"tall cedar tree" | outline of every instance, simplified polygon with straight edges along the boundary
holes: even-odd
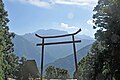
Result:
[[[95,37],[97,40],[98,41],[102,43],[102,47],[103,46],[106,48],[103,51],[104,54],[101,54],[102,57],[104,57],[103,61],[101,60],[98,61],[98,63],[102,61],[102,62],[101,66],[102,64],[105,65],[101,67],[103,67],[102,72],[106,74],[105,77],[106,77],[105,79],[113,80],[114,77],[115,80],[119,80],[120,78],[120,31],[119,33],[120,29],[120,0],[99,0],[97,5],[94,9],[95,14],[93,16],[93,20],[94,18],[93,22],[95,23],[94,29],[97,29],[97,32],[95,33]]]
[[[18,62],[18,57],[16,57],[13,53],[12,55],[13,49],[13,45],[11,40],[14,36],[14,34],[9,32],[9,26],[8,28],[7,24],[9,21],[10,20],[6,17],[8,16],[7,11],[4,10],[4,5],[2,0],[0,0],[0,80],[5,80],[9,77],[13,77],[15,74],[14,73],[16,69],[14,68],[17,66]]]
[[[104,56],[101,55],[104,54],[104,49],[105,49],[100,42],[96,41],[92,44],[92,46],[87,55],[81,59],[79,63],[78,64],[78,76],[79,80],[105,80],[105,78],[103,74],[102,75],[102,70],[104,65],[103,64],[104,60]],[[74,72],[74,78],[76,78],[76,72]]]
[[[120,0],[98,0],[98,4],[96,6],[93,11],[96,12],[93,15],[93,21],[95,24],[96,25],[92,27],[98,31],[95,34],[96,41],[93,45],[88,55],[79,62],[78,67],[79,73],[80,71],[79,76],[81,80],[120,80],[120,31]],[[92,70],[92,73],[88,71]]]

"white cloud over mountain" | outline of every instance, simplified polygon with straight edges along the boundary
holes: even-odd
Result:
[[[72,26],[68,24],[64,23],[60,23],[60,26],[61,30],[64,30],[71,33],[72,32],[74,32],[78,30],[79,28],[75,26]]]
[[[60,24],[61,28],[68,29],[78,29],[78,27],[72,26],[69,25],[65,23],[62,23]]]

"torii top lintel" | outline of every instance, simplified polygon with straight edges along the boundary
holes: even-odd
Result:
[[[37,37],[42,38],[56,38],[69,36],[75,35],[81,31],[81,29],[80,29],[74,33],[70,34],[63,35],[53,36],[41,36],[37,34],[35,34]]]

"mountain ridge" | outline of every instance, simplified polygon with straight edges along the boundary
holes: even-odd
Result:
[[[37,43],[41,43],[41,40],[35,36],[36,31],[35,33],[28,33],[26,36],[22,35],[16,35],[16,36],[13,40],[13,42],[15,46],[14,45],[15,49],[15,53],[20,56],[25,56],[26,54],[26,57],[30,57],[29,56],[31,57],[27,59],[36,59],[37,64],[40,65],[41,53],[41,47],[37,47],[36,45]],[[45,46],[45,65],[56,60],[57,59],[62,58],[68,55],[72,54],[72,44],[67,44],[65,45],[57,45],[49,46]],[[76,44],[77,50],[81,49],[81,48],[86,46],[94,42],[94,40],[81,39],[83,40],[81,40],[82,42],[78,44]],[[60,31],[58,30],[51,29],[49,30],[45,30],[47,31],[54,32],[50,34],[52,35],[56,33],[56,35],[57,35],[61,34],[59,33],[64,34],[68,32],[62,31],[58,32]],[[67,37],[69,38],[56,39],[52,40],[53,39],[49,40],[46,40],[46,42],[62,41],[67,40],[71,40],[71,37]],[[75,37],[76,39],[80,39],[79,37]],[[37,53],[37,56],[34,54]],[[46,32],[47,34],[50,32]],[[53,31],[49,31],[51,30],[52,30]],[[40,31],[39,29],[38,31]]]

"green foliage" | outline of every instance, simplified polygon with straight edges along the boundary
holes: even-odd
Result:
[[[15,75],[15,79],[18,80],[23,80],[23,71],[24,65],[24,61],[26,61],[26,58],[25,57],[21,57],[21,59],[19,59],[17,69],[16,67],[17,71],[16,69],[14,73]]]
[[[102,49],[97,48],[97,60],[99,61],[95,63],[99,64],[100,62],[100,73],[104,74],[105,78],[105,80],[107,79],[111,79],[112,80],[114,78],[115,80],[119,80],[120,78],[120,61],[119,63],[120,59],[120,31],[119,33],[120,29],[120,9],[119,11],[120,7],[120,0],[99,0],[98,3],[98,4],[94,9],[95,14],[93,16],[94,21],[93,19],[93,21],[95,24],[94,28],[97,28],[97,32],[95,34],[95,38],[96,38],[98,42],[102,44],[101,46],[97,44],[95,45],[102,47],[104,47],[104,49],[100,50]],[[98,66],[95,67],[98,68]],[[101,55],[101,59],[100,57]]]
[[[3,59],[1,52],[0,55],[0,80],[3,80],[4,75],[3,72],[2,67],[3,63],[2,62],[2,57]]]
[[[58,68],[56,68],[53,66],[48,66],[45,71],[46,71],[45,78],[48,79],[66,79],[70,77],[67,70]]]
[[[120,5],[119,6],[120,1],[118,0],[99,0],[98,3],[98,5],[94,8],[94,12],[96,12],[93,16],[94,21],[92,21],[96,24],[95,25],[94,27],[98,28],[98,29],[95,35],[96,39],[100,41],[104,41],[109,44],[113,43],[115,43],[113,42],[118,43],[119,39],[119,37],[120,33],[118,32],[120,29],[119,22],[120,20],[119,15],[120,17],[120,13],[119,9]],[[116,41],[113,41],[114,40]]]
[[[15,72],[17,70],[18,62],[18,57],[16,56],[12,53],[13,51],[13,45],[11,40],[14,36],[14,34],[9,32],[9,26],[8,28],[7,24],[9,21],[10,20],[6,17],[8,16],[7,11],[4,10],[4,5],[2,1],[3,0],[0,0],[0,80],[3,80],[8,78],[9,77],[15,77],[14,71]]]
[[[83,57],[78,64],[78,75],[80,80],[97,80],[95,79],[100,80],[104,80],[105,77],[104,76],[101,71],[103,69],[102,65],[103,67],[104,57],[100,55],[102,55],[102,49],[104,52],[104,47],[101,46],[101,43],[100,43],[96,41],[92,46],[92,47],[88,53],[87,56]],[[75,74],[76,76],[76,71],[74,74],[74,77],[76,77]]]
[[[52,79],[56,78],[56,71],[54,66],[51,66],[47,67],[45,71],[46,71],[46,78],[54,78]]]
[[[78,75],[80,80],[92,80],[92,76],[94,71],[92,67],[93,67],[93,62],[92,64],[93,59],[91,57],[93,56],[88,55],[82,59],[78,64]]]

